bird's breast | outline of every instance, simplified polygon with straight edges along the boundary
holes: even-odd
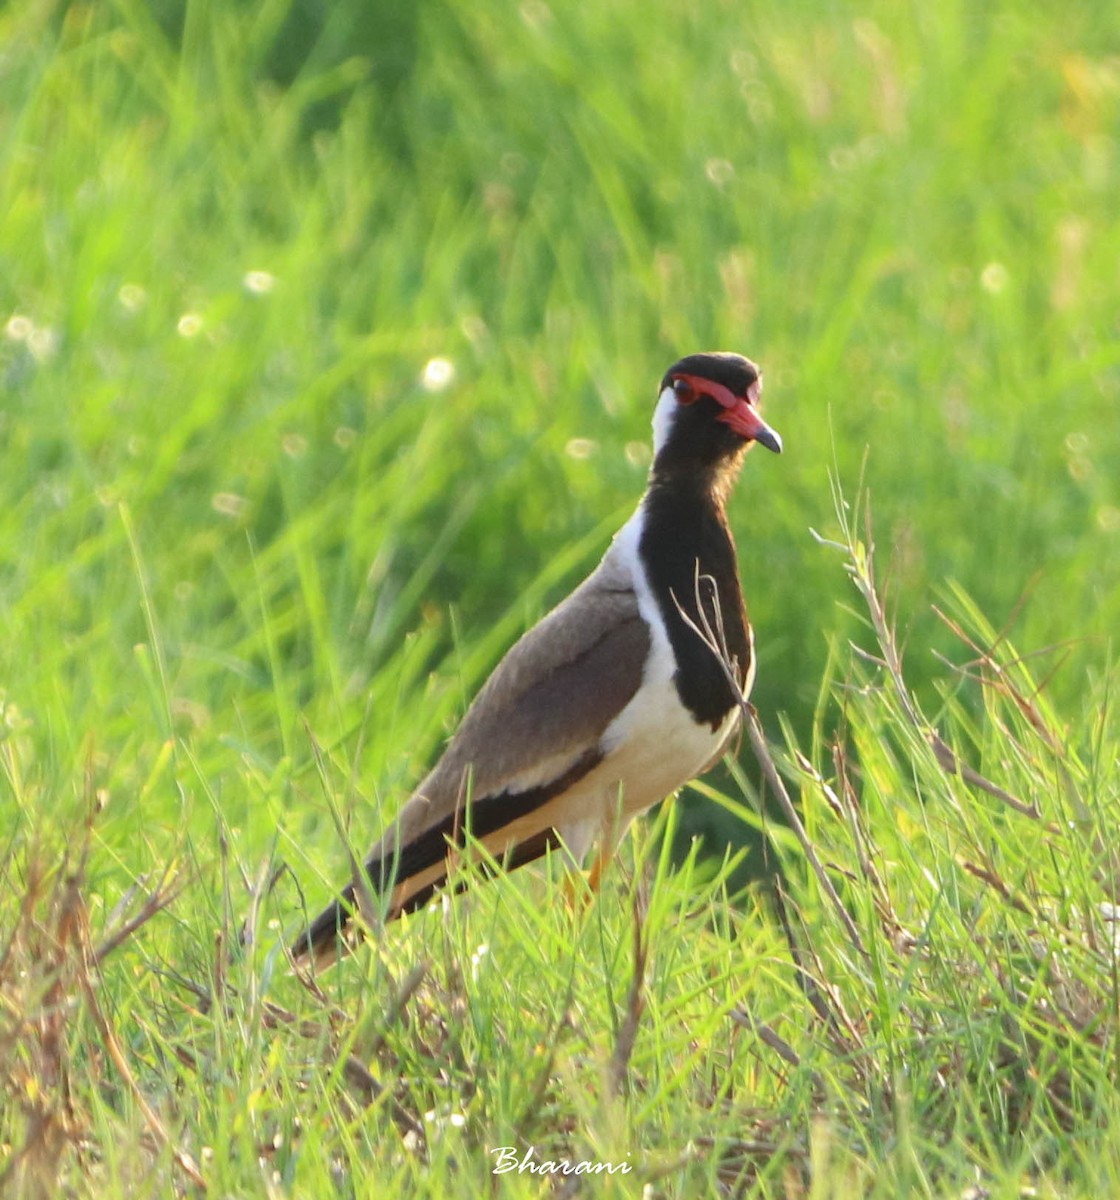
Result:
[[[699,719],[683,704],[676,680],[678,664],[664,618],[639,553],[644,514],[641,509],[616,538],[614,549],[631,580],[641,616],[649,628],[650,648],[639,689],[606,729],[601,742],[604,758],[600,770],[621,783],[624,807],[627,812],[637,812],[664,798],[705,769],[726,742],[738,722],[738,708],[732,705],[717,723]]]

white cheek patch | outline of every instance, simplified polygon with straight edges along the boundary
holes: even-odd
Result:
[[[652,418],[653,438],[653,451],[655,460],[667,441],[675,418],[678,402],[672,387],[667,385],[661,392]]]

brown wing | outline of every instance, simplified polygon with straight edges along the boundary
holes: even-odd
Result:
[[[649,628],[639,612],[635,593],[608,557],[595,573],[512,647],[476,697],[443,756],[401,812],[398,823],[372,852],[371,858],[405,846],[426,829],[439,828],[462,807],[468,796],[474,810],[491,798],[546,791],[581,764],[588,770],[598,758],[601,735],[638,690],[650,646]]]
[[[467,828],[502,852],[501,830],[508,822],[531,813],[575,783],[601,760],[601,736],[639,688],[650,649],[650,635],[629,579],[611,552],[583,584],[511,648],[474,700],[443,756],[407,802],[395,822],[372,849],[365,867],[374,891],[393,887],[391,916],[423,903],[444,878],[448,841]],[[353,882],[315,920],[293,948],[293,954],[331,960],[340,946],[339,936],[349,922],[355,899]],[[511,851],[511,865],[529,861],[557,841],[553,830],[544,828]]]

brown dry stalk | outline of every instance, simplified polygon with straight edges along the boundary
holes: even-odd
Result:
[[[785,1039],[781,1038],[770,1025],[755,1018],[744,1005],[737,1005],[729,1014],[733,1022],[747,1029],[773,1050],[792,1067],[796,1068],[800,1066],[801,1058]]]
[[[96,957],[89,934],[88,917],[84,904],[79,901],[78,919],[76,929],[80,960],[77,972],[77,980],[85,999],[87,1008],[97,1028],[106,1052],[131,1093],[151,1133],[158,1143],[169,1149],[176,1164],[193,1185],[204,1193],[207,1189],[207,1183],[192,1155],[174,1143],[159,1116],[149,1103],[133,1074],[113,1028],[100,1006],[94,981]]]
[[[185,884],[180,873],[174,870],[172,864],[168,864],[158,884],[147,895],[138,911],[132,916],[121,921],[99,944],[94,951],[92,961],[94,966],[100,966],[104,959],[156,915],[175,901],[181,893]]]
[[[20,910],[4,955],[0,984],[14,985],[10,994],[0,990],[0,1008],[7,1019],[0,1044],[5,1060],[4,1088],[23,1111],[26,1131],[22,1145],[13,1153],[0,1177],[0,1194],[6,1194],[11,1183],[31,1196],[49,1197],[57,1190],[58,1167],[67,1144],[76,1144],[82,1137],[72,1101],[67,1050],[66,1020],[74,1008],[67,991],[72,961],[67,955],[73,944],[78,892],[76,872],[60,871],[48,898],[49,925],[36,919],[35,904],[44,898],[43,876],[36,853],[28,860],[28,881],[22,892]]]
[[[87,1114],[78,1112],[71,1081],[69,1026],[85,1004],[106,1053],[135,1097],[155,1141],[168,1145],[188,1179],[198,1187],[206,1186],[191,1157],[176,1148],[140,1091],[115,1031],[97,1001],[98,965],[175,899],[180,890],[180,876],[169,865],[133,914],[128,914],[142,883],[129,890],[108,916],[108,932],[95,948],[83,893],[94,822],[103,804],[88,760],[85,775],[86,813],[79,830],[69,837],[60,856],[43,849],[36,839],[25,855],[18,912],[0,955],[0,1010],[5,1016],[0,1053],[23,1065],[5,1071],[4,1085],[25,1114],[26,1136],[0,1175],[0,1194],[13,1182],[30,1195],[53,1195],[60,1185],[67,1147],[82,1153],[91,1141]],[[0,882],[9,883],[10,857],[0,863]],[[95,1055],[90,1068],[96,1082],[99,1061]],[[50,875],[55,882],[48,888],[44,880]]]
[[[613,1097],[619,1094],[623,1086],[635,1043],[640,1020],[645,1007],[644,986],[648,949],[644,933],[646,904],[640,883],[636,885],[631,911],[632,919],[632,976],[627,998],[626,1010],[618,1031],[607,1072],[608,1093]]]

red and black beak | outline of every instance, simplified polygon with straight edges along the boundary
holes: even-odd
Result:
[[[736,396],[728,387],[709,379],[691,375],[681,375],[672,377],[688,385],[686,392],[691,392],[693,399],[698,395],[706,395],[717,401],[724,410],[716,418],[746,440],[755,441],[775,453],[782,453],[782,440],[779,434],[762,420],[757,407],[761,389],[761,381],[757,379],[748,387],[745,397]]]
[[[773,452],[780,454],[782,450],[782,441],[780,435],[763,421],[756,408],[745,400],[738,400],[734,406],[727,409],[716,418],[727,425],[735,432],[746,439],[757,442]]]

